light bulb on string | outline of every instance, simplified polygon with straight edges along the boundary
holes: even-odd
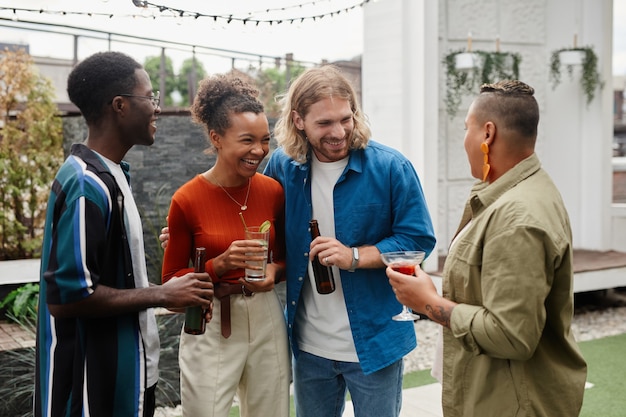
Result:
[[[154,12],[147,7],[143,8],[142,8],[140,12],[140,16],[144,18],[150,18],[150,17],[154,18],[155,16]]]
[[[177,11],[173,9],[169,9],[167,10],[171,15],[173,19],[174,23],[178,26],[182,26],[184,22],[183,23],[183,19],[184,11]]]

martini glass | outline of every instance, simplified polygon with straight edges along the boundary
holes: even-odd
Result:
[[[397,251],[393,252],[381,253],[381,258],[385,265],[390,266],[395,271],[410,275],[414,275],[416,266],[422,262],[425,256],[425,252],[421,251]],[[412,321],[420,319],[419,315],[412,313],[404,304],[402,310],[399,314],[392,317],[393,320],[400,321]]]

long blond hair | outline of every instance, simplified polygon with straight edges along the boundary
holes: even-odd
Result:
[[[334,97],[348,100],[353,113],[354,127],[350,145],[350,149],[364,149],[367,145],[371,135],[371,131],[366,119],[359,106],[355,92],[351,84],[338,68],[332,65],[323,66],[309,69],[300,75],[291,85],[287,93],[280,97],[282,108],[281,115],[275,126],[274,135],[279,145],[283,147],[285,153],[294,160],[302,163],[306,161],[310,146],[305,133],[297,129],[293,121],[292,111],[297,111],[303,118],[308,113],[310,106],[328,97]]]

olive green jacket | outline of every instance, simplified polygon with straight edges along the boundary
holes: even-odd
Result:
[[[575,417],[580,413],[586,376],[586,364],[575,341],[570,327],[573,314],[573,286],[572,239],[569,218],[558,191],[534,153],[491,184],[480,182],[472,189],[459,229],[467,227],[451,247],[444,269],[443,295],[458,304],[452,311],[450,329],[444,328],[443,407],[445,417],[499,417],[516,416]]]

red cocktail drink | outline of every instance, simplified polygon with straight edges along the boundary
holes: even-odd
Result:
[[[395,271],[408,275],[414,275],[415,269],[415,265],[391,265],[391,268]]]

